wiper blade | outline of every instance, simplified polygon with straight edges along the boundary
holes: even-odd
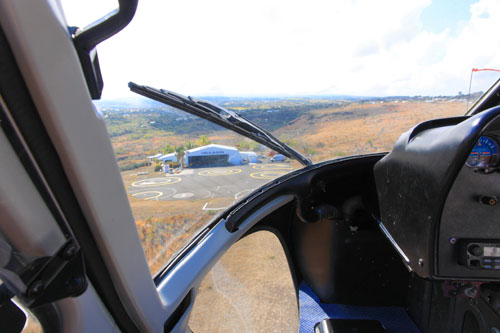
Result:
[[[249,120],[233,111],[226,109],[209,102],[181,95],[167,90],[154,88],[129,82],[128,85],[131,91],[146,97],[171,106],[199,117],[203,118],[258,142],[279,153],[289,158],[295,159],[305,166],[311,165],[312,161],[281,141],[265,130],[261,128]]]

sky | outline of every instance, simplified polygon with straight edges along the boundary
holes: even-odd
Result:
[[[454,95],[468,92],[472,68],[500,68],[500,0],[376,0],[310,0],[306,1],[286,0],[139,0],[137,12],[132,22],[122,31],[97,47],[105,86],[102,98],[108,99],[132,96],[127,87],[129,81],[195,96],[289,96],[322,95],[385,96],[410,95]],[[84,27],[117,7],[115,0],[61,0],[69,25]],[[478,72],[473,75],[472,91],[485,90],[500,77],[498,72]]]

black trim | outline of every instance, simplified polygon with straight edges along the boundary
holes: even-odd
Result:
[[[138,4],[138,0],[118,0],[119,4],[119,8],[101,19],[95,22],[88,28],[80,32],[74,27],[69,28],[70,33],[76,32],[74,39],[74,43],[86,81],[92,99],[100,99],[104,84],[101,73],[97,52],[95,48],[98,44],[116,34],[129,24],[133,18]]]
[[[14,57],[2,29],[0,29],[0,93],[10,111],[14,121],[50,188],[72,230],[79,242],[84,254],[88,277],[109,312],[118,326],[120,330],[127,332],[139,332],[138,328],[128,314],[122,303],[109,274],[107,267],[101,255],[81,209],[67,178],[58,155],[47,133],[25,84]],[[41,180],[31,172],[30,175],[36,182]],[[26,156],[20,155],[21,162],[26,160]]]
[[[101,20],[95,22],[88,28],[77,34],[74,39],[75,44],[81,49],[89,52],[96,46],[103,41],[113,36],[127,26],[133,18],[138,4],[138,0],[118,0],[119,6],[118,10],[112,13],[114,14],[103,17]]]

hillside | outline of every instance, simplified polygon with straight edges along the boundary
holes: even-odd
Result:
[[[464,99],[456,98],[463,96],[440,97],[391,97],[371,99],[347,100],[337,100],[325,98],[237,99],[219,98],[221,106],[236,111],[260,126],[270,131],[282,140],[315,161],[320,161],[341,156],[389,150],[399,135],[421,121],[434,118],[446,117],[464,114],[466,107]],[[143,102],[136,108],[122,102],[114,106],[108,102],[101,108],[114,146],[118,163],[122,170],[132,169],[144,165],[146,156],[161,152],[168,153],[180,148],[185,149],[202,144],[199,140],[200,136],[207,136],[209,142],[236,146],[243,150],[258,149],[260,145],[252,145],[244,138],[207,121],[158,103],[148,105]]]
[[[308,153],[315,162],[342,156],[363,154],[377,152],[390,151],[394,143],[401,134],[421,122],[431,119],[463,115],[467,109],[464,101],[450,100],[445,101],[429,102],[411,101],[407,102],[369,103],[353,103],[339,108],[331,109],[316,110],[295,120],[291,125],[283,127],[276,131],[277,136],[287,139],[293,140],[298,149],[305,151],[304,147],[308,148]]]
[[[191,144],[195,145],[201,135],[206,135],[210,137],[210,142],[239,146],[243,149],[250,150],[252,145],[242,137],[224,129],[205,120],[163,105],[155,104],[148,106],[143,102],[138,106],[132,107],[123,101],[114,105],[107,103],[101,103],[101,108],[115,151],[118,163],[122,170],[137,168],[144,164],[146,156],[155,154],[159,152],[169,152],[179,147],[188,148]],[[334,108],[350,103],[342,100],[298,98],[275,99],[257,98],[255,99],[238,99],[234,100],[220,99],[220,105],[231,110],[238,112],[265,129],[272,131],[289,125],[299,118],[314,110]]]

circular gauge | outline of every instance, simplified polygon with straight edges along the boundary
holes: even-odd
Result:
[[[496,166],[500,158],[499,155],[499,147],[496,141],[489,137],[485,136],[481,136],[470,154],[466,162],[466,165],[473,168],[492,168]]]

